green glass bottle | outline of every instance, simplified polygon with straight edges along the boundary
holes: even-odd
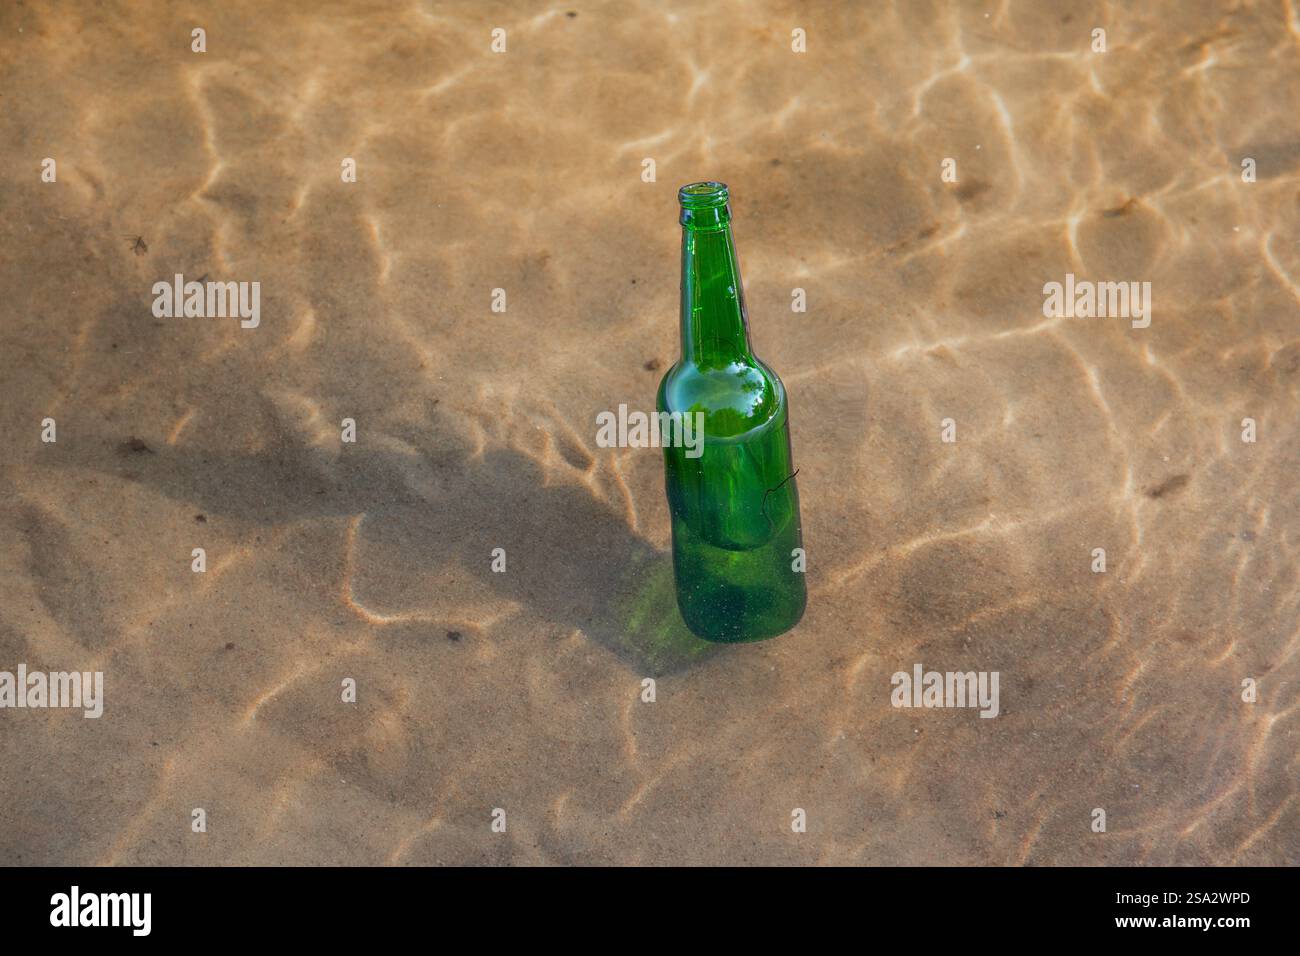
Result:
[[[676,593],[681,614],[691,631],[709,641],[738,642],[770,638],[796,625],[806,605],[800,519],[792,459],[786,391],[776,373],[754,356],[749,339],[747,315],[730,221],[731,217],[727,185],[715,181],[686,185],[679,190],[682,229],[681,358],[663,377],[656,400],[659,413],[681,413],[703,423],[703,440],[692,447],[664,445],[667,496],[671,515]]]

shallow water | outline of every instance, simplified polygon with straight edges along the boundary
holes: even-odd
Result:
[[[222,3],[197,16],[169,3],[27,4],[0,7],[0,420],[1,668],[103,670],[105,714],[0,709],[0,863],[1296,863],[1300,504],[1300,13],[1295,4],[1113,4],[827,5],[804,15],[779,4],[573,5]],[[594,416],[623,402],[645,410],[677,348],[678,184],[707,179],[730,182],[755,348],[788,385],[808,560],[809,608],[796,631],[760,645],[713,649],[686,634],[673,605],[660,450],[597,448]],[[893,708],[890,675],[924,668],[1000,672],[1000,714]],[[177,275],[262,283],[259,327],[230,318],[155,318],[151,285]],[[1149,280],[1152,319],[1044,317],[1044,283]],[[207,30],[207,53],[190,52],[192,27]],[[339,442],[341,419],[356,420],[356,444]],[[57,183],[41,183],[42,158],[57,160]],[[57,420],[57,443],[39,441],[44,417]],[[1090,51],[1093,28],[1107,29],[1107,53]],[[190,832],[192,809],[206,809],[207,833]],[[357,681],[357,703],[340,702],[343,679]]]

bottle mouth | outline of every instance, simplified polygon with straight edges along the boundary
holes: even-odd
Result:
[[[728,188],[725,183],[708,181],[694,183],[682,186],[679,190],[679,201],[682,207],[688,209],[704,209],[721,207],[726,205],[729,199]]]
[[[681,224],[701,228],[720,227],[729,222],[731,217],[728,186],[724,183],[711,181],[683,185],[679,190],[679,202],[681,207],[680,220]]]

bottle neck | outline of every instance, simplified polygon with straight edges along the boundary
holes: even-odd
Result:
[[[753,363],[742,284],[728,212],[719,209],[719,215],[706,217],[683,216],[681,301],[681,336],[683,361],[701,368],[711,368]]]

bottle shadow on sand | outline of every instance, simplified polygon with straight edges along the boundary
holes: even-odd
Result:
[[[578,628],[641,675],[660,676],[679,671],[717,651],[717,647],[694,636],[685,626],[676,603],[671,557],[634,534],[623,519],[581,485],[546,485],[544,472],[532,458],[504,448],[471,457],[448,452],[424,454],[384,451],[335,457],[282,432],[269,447],[250,455],[225,457],[183,448],[150,448],[112,440],[84,444],[69,463],[141,483],[216,519],[273,526],[315,517],[365,515],[365,537],[383,546],[366,549],[367,560],[396,562],[391,571],[408,575],[412,567],[431,572],[451,562],[473,574],[495,592],[566,628]],[[506,549],[507,571],[494,573],[490,566],[494,548]],[[385,567],[360,568],[370,580],[383,577]],[[438,614],[438,594],[429,594],[425,612]]]

